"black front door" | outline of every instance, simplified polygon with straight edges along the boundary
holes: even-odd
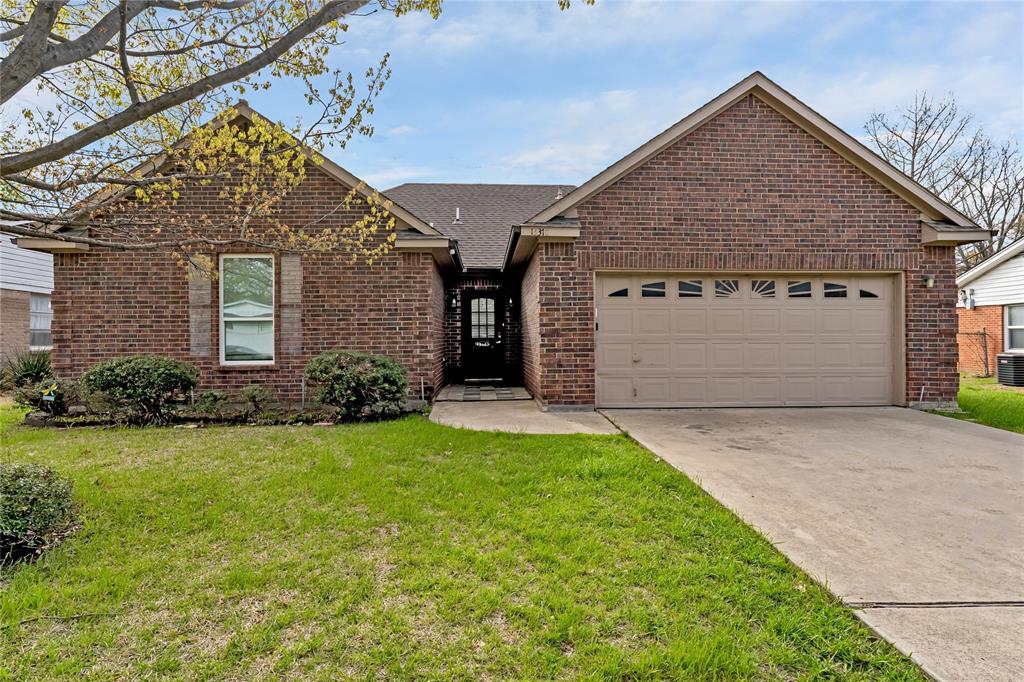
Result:
[[[505,370],[503,336],[503,312],[502,301],[497,293],[477,293],[465,292],[463,296],[462,319],[462,361],[463,373],[466,380],[500,380],[504,378]]]

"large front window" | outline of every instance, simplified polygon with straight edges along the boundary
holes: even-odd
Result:
[[[1007,329],[1006,346],[1008,351],[1015,351],[1024,352],[1024,305],[1007,306]]]
[[[274,359],[274,256],[222,255],[221,260],[220,294],[221,316],[221,361],[226,364],[272,364]]]

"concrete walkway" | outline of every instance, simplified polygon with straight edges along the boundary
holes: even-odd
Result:
[[[498,431],[534,434],[618,434],[619,430],[598,412],[545,412],[540,410],[534,401],[515,401],[466,402],[439,402],[434,404],[430,413],[430,419],[437,423],[455,427],[484,431]]]
[[[939,680],[1024,680],[1024,609],[1006,602],[1024,603],[1024,436],[987,427],[901,408],[826,408],[822,409],[607,410],[609,418],[767,536],[787,556],[855,609],[860,618]]]

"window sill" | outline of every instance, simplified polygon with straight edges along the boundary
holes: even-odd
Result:
[[[273,369],[277,366],[276,362],[251,362],[227,363],[221,362],[218,366],[219,369],[224,370],[243,370],[266,369]]]

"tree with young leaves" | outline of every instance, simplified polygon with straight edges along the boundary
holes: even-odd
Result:
[[[878,113],[871,115],[865,127],[872,143],[883,158],[983,227],[998,232],[990,241],[959,246],[957,252],[959,270],[966,270],[1024,236],[1024,161],[1018,140],[1011,138],[996,142],[982,129],[974,125],[972,116],[961,111],[953,94],[937,101],[924,92],[916,94],[913,102],[894,114]]]
[[[301,183],[309,166],[322,162],[319,152],[327,143],[342,149],[355,135],[370,135],[374,101],[390,75],[386,55],[359,78],[328,66],[329,51],[341,43],[352,16],[369,11],[407,12],[425,11],[437,18],[441,0],[255,0],[35,0],[0,0],[0,100],[5,108],[0,137],[0,214],[4,231],[24,236],[42,236],[124,249],[165,249],[185,256],[211,246],[240,243],[283,249],[341,249],[370,258],[387,249],[393,239],[375,239],[374,234],[390,231],[393,225],[385,199],[357,188],[338,199],[339,208],[361,207],[365,218],[348,225],[294,225],[274,211],[283,196]],[[248,91],[266,89],[277,79],[295,79],[305,84],[306,124],[289,127],[254,117],[239,119],[231,105]],[[176,202],[192,188],[217,182],[221,209],[216,216],[175,211]]]

